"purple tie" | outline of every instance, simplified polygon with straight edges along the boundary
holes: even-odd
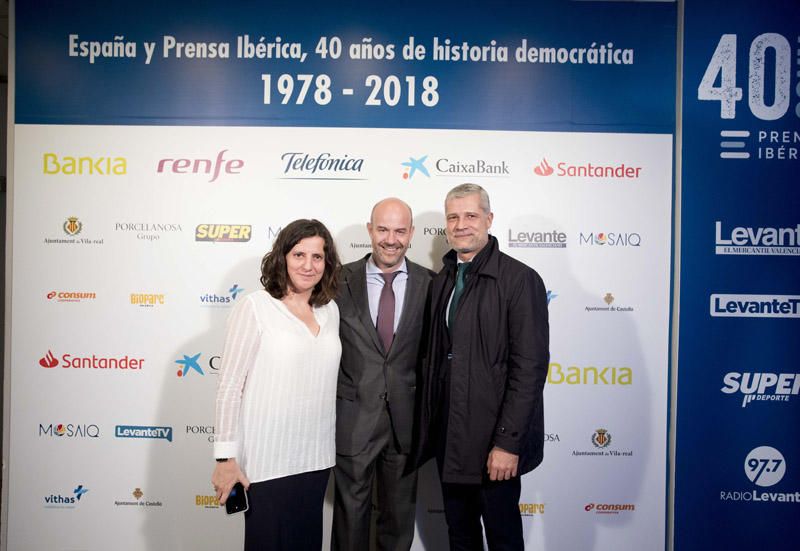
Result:
[[[384,285],[381,291],[378,308],[376,327],[379,336],[383,344],[385,353],[388,353],[393,340],[394,330],[395,298],[392,285],[395,278],[400,272],[396,271],[391,273],[380,273],[384,280]]]

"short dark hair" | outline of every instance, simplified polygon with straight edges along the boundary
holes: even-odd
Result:
[[[319,236],[324,240],[324,258],[325,268],[320,282],[314,287],[309,302],[310,306],[318,307],[326,304],[335,298],[338,287],[338,277],[341,266],[334,242],[328,229],[319,221],[315,219],[300,219],[292,222],[281,229],[274,241],[272,250],[263,257],[261,265],[261,276],[260,280],[265,289],[270,295],[279,300],[287,295],[289,284],[289,279],[286,264],[286,256],[302,239]]]

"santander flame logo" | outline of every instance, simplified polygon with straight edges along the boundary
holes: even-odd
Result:
[[[542,161],[539,165],[534,167],[534,171],[536,175],[543,176],[548,176],[552,174],[555,170],[549,164],[544,157]]]
[[[52,368],[58,366],[58,361],[53,354],[49,349],[46,357],[40,358],[39,363],[42,367],[47,368]]]

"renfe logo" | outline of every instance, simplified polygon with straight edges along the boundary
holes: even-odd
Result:
[[[800,295],[754,295],[712,294],[710,298],[710,315],[716,317],[760,317],[783,318],[800,318]]]
[[[199,158],[197,159],[173,159],[169,158],[159,160],[157,167],[157,172],[160,173],[167,171],[177,174],[211,174],[212,176],[209,182],[215,182],[221,172],[228,174],[240,174],[240,170],[244,165],[244,161],[240,159],[224,160],[224,154],[229,151],[225,149],[219,152],[215,160]]]

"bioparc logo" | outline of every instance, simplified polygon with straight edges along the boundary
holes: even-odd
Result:
[[[608,233],[604,232],[580,232],[579,239],[579,245],[584,246],[592,246],[613,248],[618,247],[640,247],[642,239],[640,234],[635,232],[625,232],[621,233],[617,232]]]
[[[100,428],[95,424],[75,424],[71,423],[67,424],[60,423],[52,424],[47,425],[39,424],[38,434],[40,438],[44,436],[62,438],[96,438],[100,437]]]
[[[779,484],[783,479],[788,467],[785,458],[779,450],[770,446],[762,445],[751,450],[744,459],[743,467],[745,475],[752,484],[761,488],[770,488]],[[757,488],[750,489],[720,490],[720,501],[742,501],[760,503],[795,504],[800,503],[800,491],[761,491]]]
[[[236,299],[245,289],[239,287],[237,283],[234,283],[228,290],[229,295],[218,295],[214,293],[208,293],[204,294],[199,297],[201,306],[216,307],[224,307],[231,306]]]
[[[76,216],[68,216],[61,224],[61,228],[63,236],[49,238],[45,236],[44,241],[45,244],[68,244],[78,246],[104,245],[104,239],[96,239],[83,233],[84,227],[84,223]]]
[[[596,514],[619,514],[623,512],[630,512],[635,511],[635,504],[629,503],[622,504],[618,503],[588,503],[583,509],[587,512],[592,512]]]
[[[724,230],[722,221],[715,221],[715,255],[784,255],[795,256],[800,255],[800,223],[793,227],[751,227],[745,226],[732,228],[728,231]]]
[[[67,302],[74,303],[93,300],[96,300],[96,293],[92,292],[61,291],[54,291],[47,292],[46,297],[49,301],[60,302]]]
[[[800,318],[800,295],[773,295],[741,294],[711,294],[710,315],[714,317],[758,317],[781,318]]]
[[[90,491],[89,489],[80,484],[75,488],[73,489],[71,494],[52,493],[44,497],[44,508],[61,509],[74,509],[80,503],[83,496]]]
[[[557,177],[572,177],[593,178],[609,180],[632,180],[640,178],[642,167],[636,166],[631,166],[625,163],[613,164],[595,164],[588,162],[577,164],[572,164],[564,162],[557,162],[554,168],[547,158],[543,157],[540,162],[533,167],[533,171],[537,176],[546,177],[555,175]]]
[[[239,175],[245,164],[242,159],[226,159],[225,156],[229,149],[224,149],[218,152],[215,159],[207,158],[163,158],[158,161],[156,170],[158,174],[168,173],[182,175],[202,175],[210,177],[207,182],[211,183],[216,182],[220,175]]]
[[[353,157],[348,154],[336,154],[328,152],[315,153],[299,152],[285,152],[281,156],[283,175],[281,179],[316,180],[365,180],[362,173],[365,160],[359,157]]]
[[[545,513],[545,503],[519,503],[519,510],[521,516],[532,516]]]
[[[195,506],[210,509],[216,509],[220,507],[219,498],[215,495],[201,495],[199,494],[195,496]]]
[[[741,405],[742,409],[752,402],[780,402],[787,403],[791,397],[800,394],[800,373],[729,372],[723,376],[723,387],[719,390],[724,394],[741,396],[742,400]]]
[[[118,371],[140,371],[143,367],[145,360],[144,358],[135,358],[127,355],[119,357],[98,356],[94,354],[90,356],[80,356],[67,353],[62,355],[60,361],[50,349],[47,354],[39,359],[39,366],[50,370],[59,366],[65,369],[83,370],[84,369]]]
[[[431,177],[425,162],[429,156],[427,154],[419,158],[409,157],[409,160],[401,163],[401,166],[405,167],[402,176],[403,180],[411,180],[415,175],[418,172],[427,178]]]
[[[165,294],[153,293],[131,293],[129,298],[131,306],[132,305],[145,308],[152,308],[158,305],[163,305],[165,302]]]
[[[234,224],[201,224],[196,227],[195,236],[195,241],[206,242],[247,242],[251,240],[252,225]]]

